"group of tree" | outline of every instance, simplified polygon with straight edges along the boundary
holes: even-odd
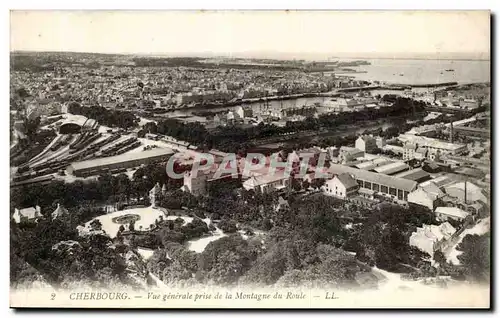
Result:
[[[81,106],[78,102],[73,102],[68,104],[68,112],[72,114],[78,115],[82,115],[88,118],[94,119],[99,123],[106,126],[112,127],[116,127],[124,129],[128,129],[133,128],[138,126],[139,120],[133,113],[125,111],[109,110],[103,107],[99,106]]]
[[[163,164],[151,164],[139,168],[135,171],[131,179],[124,173],[116,175],[106,174],[100,175],[97,179],[79,180],[71,183],[67,183],[58,180],[50,182],[46,184],[39,184],[35,183],[20,187],[11,188],[11,208],[20,208],[38,205],[42,208],[42,211],[49,209],[53,206],[54,202],[58,202],[67,207],[75,207],[81,205],[85,202],[90,202],[104,204],[111,204],[120,203],[125,204],[129,203],[134,199],[140,199],[147,200],[149,196],[149,191],[153,188],[156,183],[165,184],[168,191],[173,191],[179,189],[182,185],[182,179],[173,179],[168,177],[166,170]]]
[[[83,286],[104,287],[115,284],[128,285],[134,285],[134,281],[127,275],[124,255],[125,249],[116,249],[112,247],[111,240],[107,235],[101,235],[79,236],[73,222],[62,217],[54,220],[49,219],[39,220],[37,224],[11,224],[10,231],[11,285],[15,287],[39,281],[46,283],[54,287],[79,287]]]

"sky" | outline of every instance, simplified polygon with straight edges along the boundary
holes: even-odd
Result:
[[[278,55],[306,58],[310,56],[363,56],[374,57],[423,56],[441,53],[457,53],[461,56],[476,56],[480,53],[489,59],[490,45],[490,13],[486,11],[282,11],[11,11],[11,28],[10,51],[56,51],[180,55],[227,55],[231,56],[264,55],[274,58]]]

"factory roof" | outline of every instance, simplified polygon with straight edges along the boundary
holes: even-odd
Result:
[[[409,169],[409,166],[403,162],[394,162],[372,169],[379,173],[388,174],[393,174],[405,170]]]
[[[127,153],[116,156],[95,159],[77,162],[71,164],[74,170],[79,170],[115,164],[137,160],[147,159],[153,157],[174,155],[174,151],[169,148],[157,148],[155,149],[149,150],[136,153]]]
[[[361,179],[368,182],[377,183],[388,187],[392,187],[406,191],[410,192],[414,190],[417,186],[417,182],[410,180],[405,179],[374,172],[367,171],[343,165],[337,164],[331,164],[328,170],[331,174],[337,175],[343,173],[348,173],[352,175],[355,179]]]
[[[426,172],[420,168],[418,169],[414,169],[399,173],[400,174],[395,175],[396,177],[405,178],[405,179],[417,181],[422,179],[430,177],[430,175]]]
[[[436,213],[443,214],[451,216],[453,216],[461,218],[466,218],[469,214],[469,213],[463,210],[456,207],[437,207],[435,211]]]
[[[411,141],[409,142],[417,143],[419,147],[429,147],[446,150],[452,151],[457,150],[464,147],[464,144],[458,144],[446,142],[439,140],[431,138],[421,136],[417,136],[409,134],[404,134],[399,136],[399,139],[406,141]]]

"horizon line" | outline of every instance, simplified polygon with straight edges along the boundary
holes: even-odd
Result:
[[[393,53],[386,53],[382,55],[367,56],[349,55],[351,53],[330,53],[333,55],[322,58],[308,58],[304,57],[286,58],[288,57],[279,58],[268,56],[274,54],[280,54],[289,55],[300,54],[300,52],[281,52],[277,51],[267,52],[264,51],[262,57],[256,57],[257,52],[249,51],[245,51],[232,53],[212,52],[139,52],[130,53],[85,51],[70,51],[48,50],[11,50],[9,54],[22,53],[56,53],[79,54],[121,55],[124,56],[146,56],[165,55],[161,57],[180,57],[203,58],[211,58],[254,59],[277,60],[293,60],[297,59],[302,60],[308,59],[313,60],[338,59],[363,59],[368,60],[372,59],[419,60],[446,60],[469,61],[491,61],[490,52],[476,52],[478,53],[461,52],[431,53],[415,53],[417,56],[408,56],[407,52]],[[465,55],[486,55],[489,57],[468,57],[437,57],[441,54],[446,55],[460,54]],[[324,53],[305,52],[304,55],[316,54],[320,55]],[[421,57],[427,54],[436,56]],[[335,54],[341,54],[344,56],[335,56]],[[397,57],[397,55],[407,55]],[[252,56],[243,56],[245,55],[254,55]],[[389,56],[391,54],[394,56]]]

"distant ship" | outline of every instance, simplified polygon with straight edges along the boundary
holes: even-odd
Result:
[[[400,73],[399,76],[404,76],[404,74],[402,73]]]

